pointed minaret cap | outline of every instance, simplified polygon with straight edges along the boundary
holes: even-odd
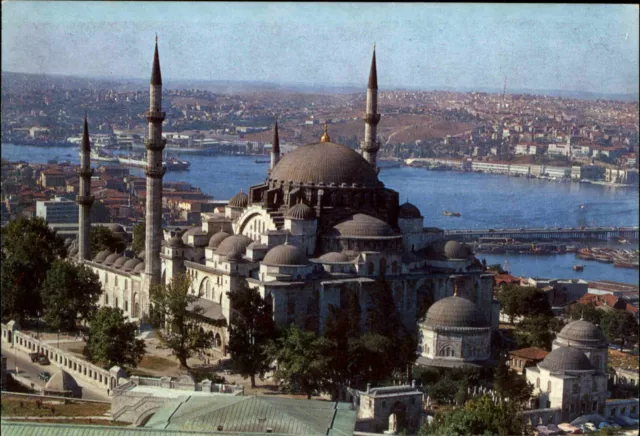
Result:
[[[454,284],[454,292],[453,296],[457,297],[459,296],[458,293],[458,285],[456,284]]]
[[[375,51],[375,44],[374,42],[373,54],[370,71],[368,86],[369,89],[378,89],[377,76],[376,60]]]
[[[275,120],[274,131],[274,135],[272,145],[272,153],[279,154],[280,152],[279,136],[277,119]]]
[[[82,144],[82,151],[89,151],[90,149],[90,143],[88,129],[88,127],[87,114],[85,109],[84,125],[83,129]]]
[[[324,131],[322,136],[320,140],[320,142],[324,143],[325,142],[330,142],[331,140],[327,132],[327,123],[325,120],[324,125]]]
[[[152,69],[152,73],[150,83],[152,85],[162,85],[162,80],[161,75],[159,58],[158,49],[158,44],[157,33],[156,35],[156,40],[154,56]]]

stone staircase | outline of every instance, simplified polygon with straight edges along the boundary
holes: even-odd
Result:
[[[277,229],[280,230],[284,227],[284,224],[286,209],[285,207],[280,207],[279,209],[271,208],[267,210],[268,213],[271,218],[274,222],[276,226]]]

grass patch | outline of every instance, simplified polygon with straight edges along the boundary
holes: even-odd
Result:
[[[144,369],[161,371],[163,370],[172,369],[178,366],[177,362],[164,358],[151,355],[145,355],[138,365],[138,367]]]
[[[60,424],[83,425],[115,426],[121,426],[125,427],[131,425],[131,423],[119,421],[105,420],[79,419],[57,419],[45,418],[37,420],[17,419],[11,419],[5,420],[8,422],[35,422],[41,424]]]
[[[154,377],[156,376],[146,371],[142,370],[138,368],[127,368],[127,373],[131,376],[150,377]]]
[[[37,399],[25,399],[9,398],[3,396],[1,400],[2,416],[23,417],[30,416],[45,417],[50,417],[61,416],[67,417],[90,416],[103,416],[110,408],[110,404],[92,403],[83,403],[51,404],[52,400],[46,400],[47,402]]]
[[[66,349],[66,351],[77,355],[79,356],[83,356],[83,352],[85,348],[84,346],[80,347],[70,347]]]

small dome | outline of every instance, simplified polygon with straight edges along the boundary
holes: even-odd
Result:
[[[177,248],[178,247],[182,247],[183,245],[183,241],[179,236],[175,235],[169,239],[168,244],[171,247]]]
[[[113,268],[121,268],[128,260],[132,260],[131,259],[125,256],[120,256],[113,264]]]
[[[121,255],[117,253],[113,253],[109,255],[108,255],[104,261],[103,264],[106,266],[111,266]]]
[[[65,247],[69,247],[72,243],[74,241],[70,238],[66,238],[64,241],[64,245]]]
[[[210,238],[209,242],[208,247],[214,249],[218,248],[221,242],[230,236],[231,235],[223,231],[221,231],[216,233]]]
[[[60,392],[71,391],[75,392],[78,388],[78,385],[76,381],[70,374],[63,370],[59,370],[59,371],[53,374],[53,375],[46,384],[45,390],[50,391]]]
[[[347,237],[370,237],[391,236],[395,236],[395,233],[389,224],[377,218],[364,214],[355,214],[350,218],[334,226],[334,232],[336,232],[338,236]]]
[[[104,250],[100,252],[94,257],[93,261],[97,263],[102,263],[106,260],[108,256],[112,254],[109,250]]]
[[[126,233],[124,228],[119,224],[115,223],[110,223],[105,226],[106,227],[110,230],[115,233]]]
[[[311,220],[315,218],[315,211],[310,207],[303,203],[298,203],[293,206],[288,210],[286,214],[286,218],[294,220]]]
[[[71,246],[68,252],[68,253],[70,256],[74,256],[78,254],[79,250],[77,246]]]
[[[181,238],[183,243],[186,244],[184,245],[189,244],[188,240],[189,236],[194,235],[205,235],[206,233],[199,227],[195,226],[190,228],[182,234]]]
[[[449,259],[465,259],[469,257],[472,253],[470,247],[466,244],[455,241],[448,241],[444,246],[444,255]]]
[[[571,342],[582,342],[582,343],[598,345],[602,344],[606,344],[606,339],[601,329],[597,326],[587,321],[582,320],[578,320],[569,323],[558,333],[557,338],[562,339],[569,342],[568,345],[571,346]]]
[[[144,272],[145,268],[145,262],[143,261],[139,263],[135,266],[135,267],[133,271],[136,273],[140,272]]]
[[[215,253],[221,256],[225,256],[230,259],[236,259],[240,256],[245,253],[247,247],[252,241],[250,238],[244,235],[232,235],[222,241],[216,250]]]
[[[341,252],[328,252],[319,257],[319,261],[333,263],[349,262],[349,258],[345,253]]]
[[[248,206],[249,199],[247,194],[243,192],[241,192],[232,197],[228,204],[228,206],[238,208],[244,208]]]
[[[133,270],[137,265],[141,263],[141,261],[137,259],[128,259],[124,264],[122,268],[125,272],[129,272]]]
[[[142,250],[142,251],[138,253],[137,257],[140,259],[144,260],[146,255],[145,250]]]
[[[251,250],[267,248],[267,246],[263,244],[258,241],[255,241],[253,242],[247,246],[247,250]]]
[[[453,296],[436,301],[428,310],[426,316],[426,325],[434,327],[473,327],[477,328],[490,327],[484,315],[473,302],[465,298]]]
[[[418,208],[414,205],[408,202],[403,203],[399,209],[399,213],[398,217],[401,218],[407,219],[422,218],[421,214]]]
[[[262,262],[263,264],[272,265],[300,266],[308,264],[308,260],[304,252],[299,248],[293,245],[278,245],[267,252],[265,257]]]
[[[559,347],[549,353],[539,365],[540,367],[548,370],[553,373],[563,373],[566,371],[584,371],[593,369],[588,357],[582,352],[576,348],[564,347]]]

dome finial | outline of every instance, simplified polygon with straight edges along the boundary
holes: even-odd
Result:
[[[330,142],[331,140],[327,132],[327,122],[325,119],[324,126],[324,131],[322,136],[320,142],[324,143],[325,142]]]
[[[457,297],[459,296],[458,293],[458,285],[456,282],[454,285],[454,292],[453,296]]]
[[[580,320],[584,320],[584,309],[582,309],[581,314]]]

